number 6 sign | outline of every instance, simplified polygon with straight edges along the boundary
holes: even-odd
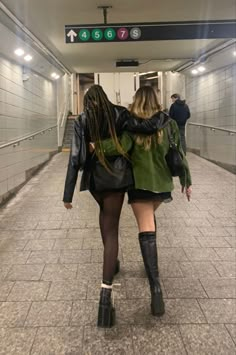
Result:
[[[117,32],[117,37],[121,40],[125,40],[127,39],[129,35],[129,30],[128,32],[127,28],[119,28]]]
[[[114,40],[114,39],[116,35],[116,34],[115,30],[111,28],[107,28],[104,33],[105,38],[110,41],[113,40]]]

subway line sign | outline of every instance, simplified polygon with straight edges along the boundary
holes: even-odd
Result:
[[[195,39],[206,39],[229,38],[236,38],[236,20],[222,20],[218,21],[201,21],[158,23],[126,24],[116,25],[118,24],[102,25],[65,25],[65,39],[66,43],[88,43],[111,42],[127,42],[161,40],[172,40]]]
[[[111,27],[107,27],[105,28],[98,26],[94,28],[88,27],[70,28],[66,31],[66,43],[91,42],[102,42],[117,41],[138,40],[141,36],[141,29],[137,27],[130,28],[126,27],[117,27],[119,28]]]

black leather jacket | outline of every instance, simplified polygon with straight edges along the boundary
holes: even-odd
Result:
[[[134,133],[141,134],[145,134],[149,135],[154,133],[158,130],[166,126],[169,122],[169,116],[163,112],[158,112],[151,118],[147,120],[141,120],[131,115],[126,108],[119,106],[114,105],[115,116],[116,132],[118,137],[125,130]],[[72,161],[78,161],[78,157],[73,155],[79,153],[79,147],[81,140],[82,135],[81,122],[81,115],[75,120],[74,129],[74,136],[72,140],[72,144],[76,144],[76,146],[72,146],[68,165],[67,174],[65,184],[63,202],[72,202],[75,186],[77,181],[78,173],[81,167],[79,165],[75,165]],[[81,178],[80,191],[89,190],[90,188],[90,181],[93,168],[93,162],[95,158],[97,160],[96,156],[92,155],[88,153],[88,157],[85,164]],[[85,128],[84,126],[85,134],[85,138],[88,144],[91,141],[85,117]],[[108,135],[101,138],[109,138],[109,132]]]
[[[126,130],[132,133],[150,135],[154,133],[158,130],[164,128],[170,121],[170,117],[165,113],[161,111],[155,113],[151,118],[147,119],[141,119],[133,115],[130,115],[129,120],[127,120],[124,126],[124,130]]]

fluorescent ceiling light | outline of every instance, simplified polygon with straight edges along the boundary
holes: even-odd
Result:
[[[192,70],[192,74],[198,74],[198,70],[194,69]]]
[[[17,56],[21,56],[25,54],[23,53],[25,53],[23,49],[19,48],[15,50],[14,52]]]
[[[198,67],[198,71],[203,72],[207,69],[203,66],[199,66],[201,67]]]
[[[150,80],[158,78],[158,75],[156,76],[146,78],[146,80]]]
[[[139,76],[143,76],[149,74],[157,72],[155,71],[151,71],[147,72],[139,73]]]
[[[233,55],[236,56],[236,51],[235,52],[234,50]]]
[[[56,79],[56,80],[60,78],[60,75],[56,74],[58,73],[53,72],[51,75],[52,78]]]
[[[30,61],[34,58],[30,55],[26,55],[24,58],[25,61]]]

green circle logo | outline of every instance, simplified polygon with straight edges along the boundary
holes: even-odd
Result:
[[[104,33],[104,35],[106,39],[112,41],[110,40],[114,40],[114,39],[116,35],[116,34],[115,30],[111,28],[107,28]]]
[[[92,32],[92,36],[93,40],[98,41],[100,41],[102,39],[103,35],[103,34],[102,30],[98,29],[94,29]]]
[[[79,32],[79,36],[80,40],[84,41],[88,41],[90,37],[90,31],[86,29],[81,29]]]

